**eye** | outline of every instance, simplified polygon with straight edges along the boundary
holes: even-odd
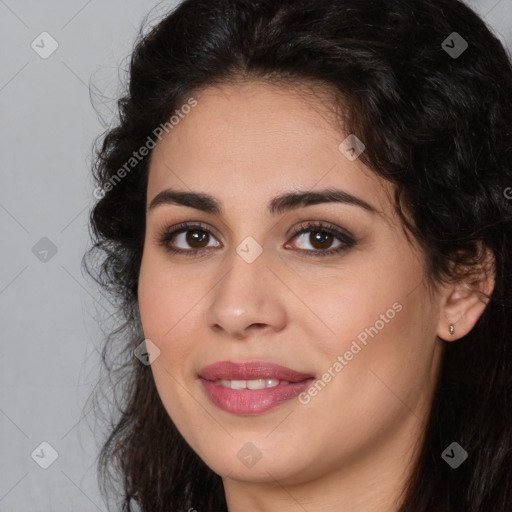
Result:
[[[355,241],[353,237],[347,233],[342,231],[337,228],[332,227],[321,222],[307,222],[302,224],[294,231],[293,236],[307,245],[308,243],[314,249],[302,249],[306,253],[313,253],[307,255],[327,256],[337,254],[355,245]],[[333,248],[331,247],[336,238],[339,243]]]
[[[165,247],[166,250],[172,253],[187,253],[191,254],[201,252],[207,249],[211,245],[208,245],[210,238],[212,237],[211,232],[208,228],[200,223],[195,224],[183,223],[170,230],[165,230],[163,234],[159,237],[158,242]]]
[[[355,245],[355,239],[346,232],[320,222],[306,222],[297,227],[292,234],[292,239],[296,238],[303,243],[310,244],[314,249],[299,249],[299,252],[304,253],[308,256],[327,256],[337,254]],[[157,238],[157,242],[165,248],[169,253],[178,253],[190,256],[199,256],[212,247],[220,247],[220,243],[209,245],[213,237],[209,228],[201,223],[182,223],[171,229],[167,229]],[[331,249],[331,245],[338,239],[338,245]],[[290,248],[289,241],[284,247]]]

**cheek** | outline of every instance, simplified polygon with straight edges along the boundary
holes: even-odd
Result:
[[[303,307],[294,312],[296,321],[312,331],[305,337],[314,341],[318,352],[328,355],[331,361],[336,360],[337,356],[351,350],[356,341],[361,348],[354,347],[351,354],[346,354],[349,359],[359,350],[367,352],[372,340],[381,338],[400,322],[400,318],[404,316],[403,307],[404,294],[402,289],[392,277],[386,283],[381,279],[379,273],[361,272],[349,272],[340,279],[333,280],[326,286],[319,287],[297,283],[297,294],[307,298],[307,306],[312,314],[304,315]]]
[[[307,439],[312,451],[326,453],[324,464],[335,466],[342,460],[350,460],[354,454],[375,451],[404,429],[414,431],[426,420],[434,377],[431,371],[438,363],[436,346],[428,330],[421,331],[421,308],[412,301],[403,304],[403,308],[376,333],[372,329],[368,329],[366,345],[356,337],[349,336],[338,339],[338,343],[324,348],[328,355],[319,384],[309,390],[311,394],[302,395],[303,401],[296,415],[307,428],[307,432],[315,432],[313,439]],[[397,447],[397,453],[408,450],[410,446]],[[376,323],[374,318],[369,328]]]
[[[160,352],[158,358],[150,365],[157,389],[169,414],[174,420],[182,415],[183,411],[192,412],[188,409],[195,406],[195,401],[190,401],[190,395],[183,390],[194,384],[197,370],[194,365],[200,355],[205,331],[204,306],[201,301],[208,292],[203,280],[196,272],[172,268],[162,255],[149,251],[143,257],[139,276],[138,297],[140,316],[145,337],[150,339],[158,348]],[[191,417],[197,415],[199,411],[194,411]]]
[[[143,255],[139,277],[138,292],[138,301],[142,325],[146,337],[150,338],[154,337],[157,344],[171,338],[176,331],[182,327],[183,323],[189,316],[197,313],[194,306],[205,293],[205,288],[197,278],[192,277],[194,273],[181,269],[177,271],[171,268],[162,257],[155,255],[153,250]]]
[[[193,326],[198,324],[198,309],[194,307],[199,297],[205,293],[194,280],[187,277],[184,273],[169,270],[169,265],[154,253],[149,252],[143,255],[139,277],[138,296],[140,316],[145,338],[150,338],[160,351],[159,355],[150,366],[157,390],[168,413],[179,426],[188,420],[180,419],[191,405],[190,396],[183,391],[183,386],[190,384],[185,380],[191,376],[190,360],[193,359],[194,341],[197,337],[193,332]],[[197,410],[195,414],[189,415],[188,421],[197,416]]]
[[[417,405],[421,408],[421,398],[430,388],[434,379],[433,371],[437,366],[439,347],[436,341],[437,314],[430,301],[427,289],[414,283],[421,279],[421,266],[403,264],[400,274],[389,267],[388,272],[359,273],[357,278],[345,281],[343,286],[333,285],[315,293],[309,290],[308,303],[323,321],[310,321],[308,338],[316,340],[315,352],[321,356],[322,365],[318,369],[321,381],[312,392],[313,396],[304,396],[304,401],[317,401],[314,412],[324,419],[332,414],[332,403],[343,404],[343,412],[339,409],[333,414],[342,421],[354,422],[353,415],[376,425],[376,414],[383,421],[388,418],[391,411],[414,409]],[[352,418],[346,419],[347,410]]]
[[[342,317],[346,320],[347,334],[323,350],[329,354],[328,361],[313,396],[303,398],[312,406],[310,417],[319,420],[318,429],[322,421],[334,422],[341,431],[353,431],[354,425],[358,425],[358,432],[354,436],[363,439],[378,436],[411,414],[419,418],[423,416],[428,407],[428,401],[435,379],[434,371],[438,366],[440,352],[432,325],[432,317],[427,304],[422,305],[421,297],[412,296],[401,302],[396,301],[390,305],[384,299],[381,306],[376,307],[370,321],[364,325],[367,315],[355,312],[352,317]],[[339,329],[344,328],[340,321]]]

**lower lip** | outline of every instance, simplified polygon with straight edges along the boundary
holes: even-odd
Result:
[[[311,378],[303,381],[281,385],[273,387],[256,390],[243,389],[239,390],[230,389],[211,381],[200,379],[202,382],[207,395],[213,404],[225,411],[236,414],[245,415],[256,415],[264,412],[286,402],[299,394],[308,388],[314,379]]]

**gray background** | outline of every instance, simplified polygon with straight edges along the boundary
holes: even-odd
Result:
[[[2,245],[0,271],[0,315],[2,340],[0,346],[0,512],[54,511],[71,512],[106,510],[97,486],[95,462],[101,435],[95,424],[94,411],[85,403],[97,382],[97,371],[105,320],[112,308],[101,298],[93,282],[81,273],[80,262],[89,241],[87,226],[89,208],[93,205],[92,184],[89,171],[92,142],[115,118],[115,100],[121,91],[130,52],[141,21],[151,11],[149,21],[153,23],[177,2],[143,2],[139,0],[86,0],[58,1],[0,0],[0,106],[1,112],[0,137],[1,151],[0,226]],[[487,21],[507,47],[512,49],[512,0],[473,0],[467,2]],[[59,43],[57,50],[44,60],[30,45],[45,30]],[[41,442],[48,442],[58,453],[57,459],[45,470],[38,463],[50,460],[51,452]],[[49,246],[48,238],[58,251],[43,253]],[[46,38],[44,45],[48,50],[50,43]]]

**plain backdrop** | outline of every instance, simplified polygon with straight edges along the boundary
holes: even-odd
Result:
[[[94,140],[115,117],[116,99],[122,89],[131,50],[141,22],[146,14],[156,21],[178,1],[100,0],[0,0],[0,106],[1,112],[0,135],[0,226],[1,240],[0,293],[0,512],[74,512],[107,511],[99,493],[95,463],[100,435],[94,428],[94,410],[83,407],[97,383],[97,369],[105,326],[99,320],[111,311],[94,284],[81,270],[81,258],[89,244],[88,213],[94,201],[90,167],[91,148]],[[473,0],[468,2],[488,23],[507,47],[512,49],[512,0]]]

